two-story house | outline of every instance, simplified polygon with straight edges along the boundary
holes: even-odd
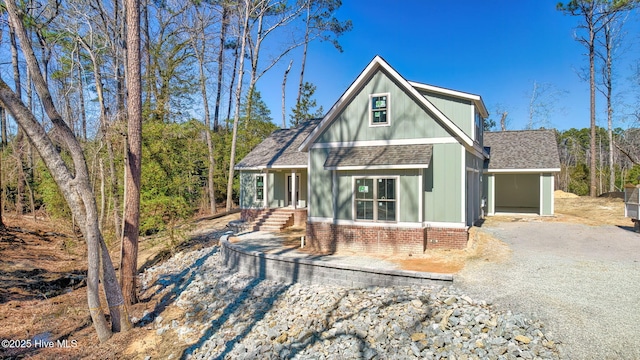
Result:
[[[484,201],[488,189],[497,192],[483,183],[483,169],[490,156],[483,143],[483,121],[489,115],[480,96],[406,80],[380,57],[376,56],[322,119],[310,120],[293,129],[277,130],[238,164],[241,186],[240,203],[243,219],[249,220],[279,213],[290,222],[306,223],[306,244],[325,252],[345,250],[385,253],[420,253],[429,248],[464,248],[467,244],[469,227],[482,217]],[[492,197],[487,203],[495,205]],[[274,211],[285,207],[288,211]]]

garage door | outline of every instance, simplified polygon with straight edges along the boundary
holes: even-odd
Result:
[[[540,174],[495,174],[495,212],[514,212],[539,213],[540,199]]]

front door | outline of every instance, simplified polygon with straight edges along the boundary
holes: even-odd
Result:
[[[292,176],[288,174],[287,179],[287,190],[286,192],[287,206],[292,206],[292,200],[291,196],[292,188]],[[296,175],[295,193],[295,197],[298,202],[299,200],[300,180],[300,176]]]

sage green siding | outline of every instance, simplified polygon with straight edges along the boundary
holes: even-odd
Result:
[[[259,172],[255,171],[240,171],[240,190],[241,194],[240,199],[240,208],[263,208],[264,204],[263,200],[256,200],[256,176],[260,175],[264,175]]]
[[[298,206],[303,207],[307,207],[308,185],[307,175],[306,171],[304,171],[297,174],[300,178],[299,185],[300,186],[299,193],[299,199]]]
[[[429,168],[424,171],[423,185],[424,193],[424,215],[425,221],[432,222],[453,222],[457,223],[464,222],[462,214],[463,178],[463,157],[464,148],[459,144],[436,144],[433,148],[433,155]]]
[[[364,171],[337,171],[336,175],[338,188],[339,190],[336,199],[336,208],[337,214],[336,218],[340,220],[354,220],[353,207],[353,201],[354,188],[353,181],[354,177],[396,177],[400,180],[398,181],[396,198],[397,200],[396,207],[399,216],[397,220],[400,222],[419,222],[419,180],[420,170],[416,169],[408,169],[406,170],[386,170]]]
[[[287,191],[287,177],[292,175],[290,170],[282,170],[263,173],[256,171],[241,170],[240,173],[240,186],[241,190],[240,205],[241,208],[263,208],[264,204],[263,200],[257,200],[256,195],[256,176],[263,176],[266,182],[265,193],[266,194],[269,208],[275,208],[288,206],[287,200],[290,195],[286,193]],[[307,207],[307,176],[306,171],[304,171],[296,174],[300,176],[300,188],[298,193],[299,199],[299,207]]]
[[[483,184],[484,188],[484,193],[487,200],[486,208],[487,214],[491,215],[495,214],[495,195],[494,191],[495,177],[493,174],[486,174],[483,176],[484,182]]]
[[[310,149],[309,173],[313,175],[308,180],[310,197],[309,202],[311,205],[308,210],[308,217],[314,217],[333,218],[333,212],[332,172],[323,169],[324,163],[330,149]]]
[[[317,143],[401,139],[447,137],[451,136],[430,114],[421,107],[382,71],[378,71],[335,119],[332,123],[315,142]],[[369,127],[369,94],[389,93],[389,118],[390,126]]]
[[[466,217],[466,225],[472,225],[477,220],[481,218],[481,203],[482,193],[481,176],[483,161],[478,157],[468,152],[465,152],[466,158]]]
[[[542,186],[542,205],[540,211],[540,215],[553,215],[554,188],[553,187],[553,174],[546,173],[541,176]]]
[[[422,92],[432,104],[433,104],[449,119],[466,134],[473,139],[473,128],[475,127],[474,118],[474,106],[472,101],[450,96],[428,92]]]

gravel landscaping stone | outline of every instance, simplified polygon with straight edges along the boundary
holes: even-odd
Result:
[[[533,337],[519,330],[528,321],[521,315],[512,315],[509,320],[499,326],[504,326],[504,338],[530,348],[519,356],[543,357],[548,352],[558,351],[561,358],[574,359],[640,359],[640,343],[637,336],[640,332],[640,295],[640,234],[614,226],[592,226],[553,222],[505,222],[494,226],[481,229],[508,244],[512,251],[510,260],[500,263],[471,263],[457,276],[454,284],[472,297],[489,300],[501,308],[514,309],[543,321],[547,327],[538,329],[545,335]],[[507,354],[514,353],[508,349]]]
[[[502,310],[453,286],[373,287],[363,289],[326,285],[288,285],[231,273],[224,268],[217,247],[179,253],[162,264],[148,269],[140,278],[143,289],[157,289],[190,316],[166,324],[156,318],[156,325],[164,332],[173,332],[178,340],[191,345],[183,354],[186,359],[251,359],[255,358],[336,359],[386,359],[439,358],[456,359],[511,359],[520,358],[559,359],[554,334],[548,334],[545,324],[521,314]]]

